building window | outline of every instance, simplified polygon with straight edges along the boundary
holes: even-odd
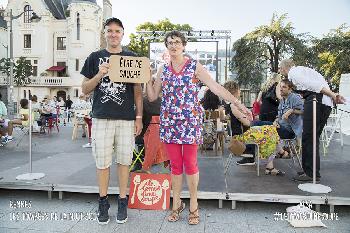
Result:
[[[77,13],[77,40],[80,40],[80,15],[81,14]]]
[[[75,68],[76,66],[76,71],[79,71],[79,59],[74,60],[76,61]]]
[[[32,66],[32,74],[34,77],[37,76],[37,66]]]
[[[78,89],[74,89],[74,93],[75,91],[74,96],[77,97],[79,96],[79,90]]]
[[[38,60],[34,60],[33,63],[34,64],[38,64]]]
[[[31,34],[25,34],[24,37],[24,48],[31,48]]]
[[[57,50],[66,50],[66,37],[57,37]]]
[[[34,10],[32,10],[30,5],[26,5],[24,8],[24,23],[31,23],[31,19],[33,11]]]
[[[62,70],[57,72],[57,76],[60,77],[67,77],[67,71],[66,73],[67,68],[66,66],[66,62],[57,62],[57,66],[66,67]]]
[[[22,91],[25,92],[22,94],[24,94],[23,98],[26,99],[26,90]]]

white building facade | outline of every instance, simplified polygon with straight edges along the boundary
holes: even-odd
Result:
[[[22,56],[33,65],[33,74],[31,78],[31,84],[24,87],[15,87],[14,92],[15,99],[27,98],[31,95],[37,95],[40,101],[46,95],[61,97],[66,98],[69,94],[72,99],[78,97],[81,92],[82,77],[80,71],[87,56],[92,52],[100,49],[100,38],[103,22],[105,17],[111,17],[111,5],[108,0],[104,1],[103,8],[97,5],[96,0],[10,0],[5,11],[5,20],[9,21],[9,17],[6,17],[11,8],[14,16],[24,13],[21,17],[12,21],[13,29],[13,55],[15,60]],[[31,22],[30,18],[34,12],[42,19],[38,22]],[[6,85],[7,78],[0,78],[0,85]],[[104,8],[108,12],[103,13]],[[9,28],[9,22],[7,22],[7,28]]]
[[[8,35],[7,30],[7,24],[5,20],[4,19],[4,9],[0,8],[0,60],[1,58],[5,58],[7,57],[8,45],[7,39]]]

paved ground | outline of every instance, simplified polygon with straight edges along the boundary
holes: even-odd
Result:
[[[328,228],[296,229],[291,226],[285,221],[274,221],[274,214],[278,212],[284,213],[288,205],[280,204],[239,202],[235,211],[230,209],[231,202],[224,202],[224,209],[218,209],[218,201],[211,200],[199,201],[201,221],[198,226],[189,226],[187,223],[188,210],[183,212],[181,220],[176,223],[167,223],[166,216],[170,213],[165,211],[160,211],[138,210],[129,209],[129,220],[126,224],[120,225],[115,222],[116,210],[117,207],[114,198],[110,196],[112,206],[110,210],[111,220],[108,225],[100,226],[95,220],[90,220],[89,217],[82,218],[77,214],[73,219],[69,219],[68,213],[79,213],[90,214],[91,219],[94,218],[97,207],[95,194],[86,194],[66,193],[64,200],[58,200],[56,196],[51,200],[47,200],[47,193],[38,191],[0,190],[0,233],[25,232],[45,233],[52,232],[126,232],[130,233],[139,232],[164,232],[168,233],[191,232],[216,232],[220,233],[229,232],[281,232],[285,233],[289,232],[298,233],[304,232],[317,233],[321,232],[343,233],[350,232],[350,207],[336,207],[336,211],[339,221],[333,220],[324,221]],[[56,213],[58,220],[32,220],[26,215],[28,212],[35,213]],[[12,203],[17,200],[27,201],[30,207],[24,208],[13,208]],[[321,211],[325,212],[328,210],[322,208]],[[16,216],[20,219],[15,221]]]

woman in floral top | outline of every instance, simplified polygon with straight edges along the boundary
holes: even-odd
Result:
[[[216,83],[204,67],[198,61],[185,57],[183,53],[186,45],[186,40],[183,34],[177,31],[172,31],[167,34],[164,41],[170,56],[170,62],[159,68],[155,82],[152,85],[152,79],[147,85],[147,93],[149,101],[154,101],[162,90],[162,96],[160,116],[160,135],[161,141],[165,143],[165,147],[170,160],[171,167],[173,194],[173,210],[167,221],[174,222],[179,220],[179,215],[185,209],[185,204],[181,201],[180,196],[182,185],[182,179],[183,167],[185,167],[185,171],[190,194],[190,211],[188,223],[193,225],[199,223],[199,218],[197,196],[197,190],[199,179],[199,172],[197,162],[197,153],[198,145],[202,143],[202,134],[203,110],[198,97],[198,93],[200,89],[199,82],[203,83],[215,94],[227,101],[231,103],[231,108],[245,109],[245,107],[232,95],[220,85]],[[252,119],[250,112],[245,110],[245,117]]]

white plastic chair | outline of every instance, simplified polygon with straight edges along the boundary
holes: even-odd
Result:
[[[260,172],[259,168],[260,164],[259,149],[259,148],[258,144],[254,143],[246,143],[249,144],[253,144],[255,147],[255,152],[254,159],[256,162],[257,176],[260,176]],[[224,174],[226,175],[231,165],[233,157],[237,157],[237,156],[231,153],[228,156],[224,165]]]
[[[339,111],[335,108],[333,108],[331,113],[328,119],[326,126],[325,126],[321,135],[321,140],[323,148],[324,155],[326,155],[330,143],[335,133],[339,133],[340,137],[341,138],[336,140],[340,140],[340,143],[343,148],[343,136],[341,120],[344,116],[344,112],[343,111]]]

